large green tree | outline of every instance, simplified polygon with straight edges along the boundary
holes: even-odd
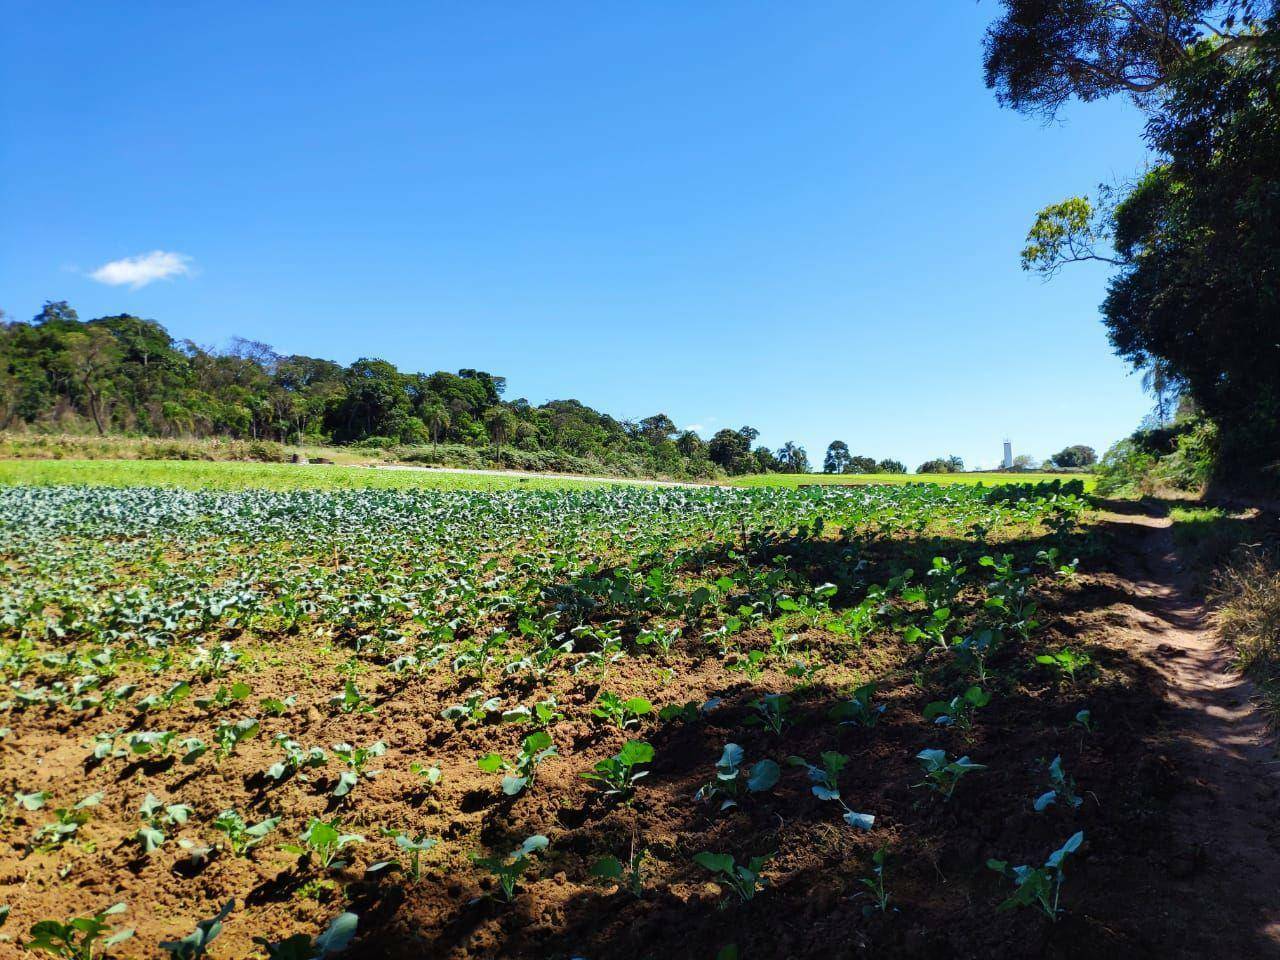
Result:
[[[1094,260],[1114,267],[1101,313],[1115,351],[1142,372],[1161,400],[1185,391],[1220,428],[1223,470],[1245,472],[1280,462],[1280,29],[1274,2],[1175,2],[1171,0],[1102,4],[1082,1],[1005,0],[1005,15],[987,35],[986,76],[1002,101],[1023,111],[1053,114],[1072,95],[1087,101],[1118,92],[1132,95],[1149,116],[1144,136],[1156,159],[1136,183],[1049,205],[1036,217],[1023,252],[1023,267],[1051,275],[1069,263]]]

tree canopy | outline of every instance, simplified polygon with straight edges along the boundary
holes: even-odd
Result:
[[[1185,392],[1218,427],[1222,472],[1247,473],[1280,461],[1280,42],[1275,2],[1168,0],[1102,4],[1077,0],[1005,0],[1005,13],[987,35],[986,75],[1001,101],[1019,110],[1051,114],[1072,95],[1086,101],[1118,92],[1134,96],[1149,116],[1144,136],[1156,159],[1134,184],[1101,188],[1095,197],[1072,197],[1045,207],[1035,219],[1022,254],[1024,268],[1051,275],[1068,263],[1094,260],[1115,268],[1101,310],[1115,352],[1144,373],[1164,412],[1169,398]]]

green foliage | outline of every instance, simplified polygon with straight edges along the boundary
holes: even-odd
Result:
[[[640,765],[650,763],[655,756],[654,748],[649,744],[642,741],[630,740],[623,747],[617,755],[600,761],[595,765],[592,771],[580,774],[583,778],[594,782],[609,795],[628,795],[633,791],[638,780],[646,776],[648,771],[636,770]]]
[[[197,923],[195,930],[179,941],[163,941],[158,945],[176,960],[198,960],[207,955],[209,944],[221,933],[222,925],[234,908],[236,902],[234,897],[224,905],[215,917]]]
[[[986,769],[985,765],[974,763],[966,755],[952,760],[943,749],[924,749],[916,757],[925,775],[925,781],[915,786],[923,786],[942,797],[948,803],[962,778],[969,773]]]
[[[1065,859],[1078,850],[1084,841],[1084,833],[1080,831],[1074,834],[1059,848],[1050,854],[1043,867],[1035,868],[1025,865],[1010,868],[1008,862],[992,859],[987,861],[987,867],[1009,878],[1014,884],[1014,893],[996,908],[1001,911],[1021,907],[1033,907],[1039,910],[1052,921],[1056,921],[1061,912],[1060,903],[1061,888],[1065,880]]]
[[[46,920],[38,922],[31,927],[25,947],[29,950],[45,952],[66,960],[91,960],[95,955],[104,956],[115,946],[133,936],[133,929],[120,930],[104,937],[112,927],[108,919],[125,911],[125,904],[119,903],[90,916],[78,917],[66,921]],[[101,953],[96,953],[100,945]]]
[[[761,875],[764,867],[773,855],[768,855],[753,857],[745,864],[739,864],[731,854],[707,852],[703,851],[693,857],[696,863],[715,875],[718,881],[725,886],[743,902],[752,900],[767,882]]]
[[[514,899],[520,877],[526,872],[530,864],[530,858],[533,854],[546,849],[549,844],[548,838],[541,835],[531,835],[518,847],[505,856],[492,856],[486,857],[479,854],[472,854],[472,858],[476,865],[488,871],[498,882],[503,897],[508,903]]]
[[[262,937],[254,937],[253,942],[263,948],[270,960],[316,960],[345,950],[354,938],[357,930],[359,916],[350,912],[345,912],[335,917],[321,934],[314,939],[306,934],[295,934],[282,941],[274,942]]]
[[[484,756],[476,764],[484,772],[492,773],[505,772],[501,785],[504,794],[511,796],[517,795],[533,782],[538,765],[556,754],[551,735],[545,731],[537,731],[523,739],[519,754],[511,761],[504,760],[499,754],[493,753]]]
[[[214,830],[222,833],[226,836],[228,845],[235,856],[247,856],[249,852],[277,828],[281,820],[280,816],[272,816],[253,824],[247,823],[240,813],[234,809],[228,809],[221,812],[210,825]]]
[[[336,858],[348,846],[365,842],[363,835],[342,833],[343,828],[339,820],[325,821],[313,817],[300,837],[301,845],[287,845],[283,848],[294,854],[313,857],[326,869],[338,869],[345,866],[345,862]]]
[[[727,743],[716,765],[716,775],[710,782],[699,788],[694,799],[701,801],[719,800],[719,810],[725,810],[737,805],[737,801],[742,793],[763,793],[772,790],[780,778],[781,772],[777,762],[765,759],[748,766],[744,766],[745,751],[737,743]]]

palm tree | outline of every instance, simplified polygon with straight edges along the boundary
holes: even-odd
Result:
[[[433,450],[437,450],[440,433],[449,428],[451,422],[448,410],[438,401],[431,404],[424,409],[422,417],[432,436]]]

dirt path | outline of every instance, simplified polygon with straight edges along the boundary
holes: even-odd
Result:
[[[1179,847],[1164,861],[1183,914],[1199,914],[1205,922],[1190,925],[1206,936],[1203,949],[1184,942],[1178,946],[1197,956],[1280,957],[1280,765],[1273,736],[1255,702],[1256,688],[1232,668],[1232,653],[1216,636],[1206,609],[1178,560],[1170,522],[1165,516],[1132,515],[1113,518],[1130,535],[1123,538],[1135,548],[1116,559],[1133,595],[1132,616],[1141,647],[1167,682],[1168,711],[1164,749],[1184,781],[1173,802],[1172,816]]]

